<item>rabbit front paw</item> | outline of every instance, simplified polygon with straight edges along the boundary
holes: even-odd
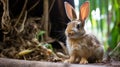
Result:
[[[80,63],[81,64],[87,64],[88,62],[86,58],[81,58]]]

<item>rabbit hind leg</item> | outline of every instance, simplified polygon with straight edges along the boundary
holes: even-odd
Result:
[[[96,55],[96,63],[101,63],[103,59],[104,51],[102,50],[97,50],[99,51],[95,53]]]

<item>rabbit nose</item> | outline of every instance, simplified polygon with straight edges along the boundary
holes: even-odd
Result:
[[[74,35],[74,31],[72,31],[67,34],[70,36]]]

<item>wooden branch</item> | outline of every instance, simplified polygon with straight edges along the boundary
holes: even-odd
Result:
[[[9,8],[9,0],[1,0],[1,1],[3,4],[3,10],[2,21],[1,26],[2,24],[2,28],[5,32],[3,33],[6,34],[10,31],[10,27],[11,27],[10,21]]]
[[[48,33],[49,35],[48,30],[48,25],[49,15],[48,11],[49,5],[48,7],[49,3],[48,5],[49,0],[44,0],[43,3],[44,1],[43,6],[43,14],[42,18],[43,30],[47,31],[46,32],[44,36],[44,40],[47,41],[48,37],[49,39]]]
[[[67,54],[68,56],[68,52],[67,48],[66,48],[64,43],[59,41],[57,41],[61,46],[63,49],[66,55]]]
[[[21,12],[14,26],[15,27],[16,27],[22,17],[25,12],[28,0],[25,0],[25,2]]]
[[[25,23],[27,19],[27,11],[25,11],[25,14],[24,19],[21,25],[21,27],[19,31],[20,32],[22,32],[24,29]]]
[[[18,32],[16,33],[21,33],[24,29],[25,23],[27,19],[27,11],[25,11],[25,15],[22,23],[21,26],[20,25],[18,30],[15,26],[15,30]]]
[[[37,6],[40,2],[40,0],[38,0],[29,10],[28,8],[28,13]]]
[[[52,4],[50,5],[49,12],[49,14],[52,9],[55,2],[55,0],[52,0]]]

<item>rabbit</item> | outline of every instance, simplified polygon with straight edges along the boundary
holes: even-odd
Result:
[[[90,62],[89,60],[93,60],[93,62],[102,62],[104,53],[104,48],[103,46],[94,35],[90,34],[87,34],[84,28],[85,24],[85,21],[89,14],[89,9],[90,5],[89,1],[87,1],[83,3],[80,8],[79,15],[79,19],[77,19],[76,13],[74,8],[67,2],[64,2],[66,13],[68,17],[70,20],[70,21],[67,25],[66,29],[65,30],[66,40],[66,44],[70,58],[69,56],[69,59],[68,59],[63,62],[74,63],[77,61],[81,64],[86,64]]]

